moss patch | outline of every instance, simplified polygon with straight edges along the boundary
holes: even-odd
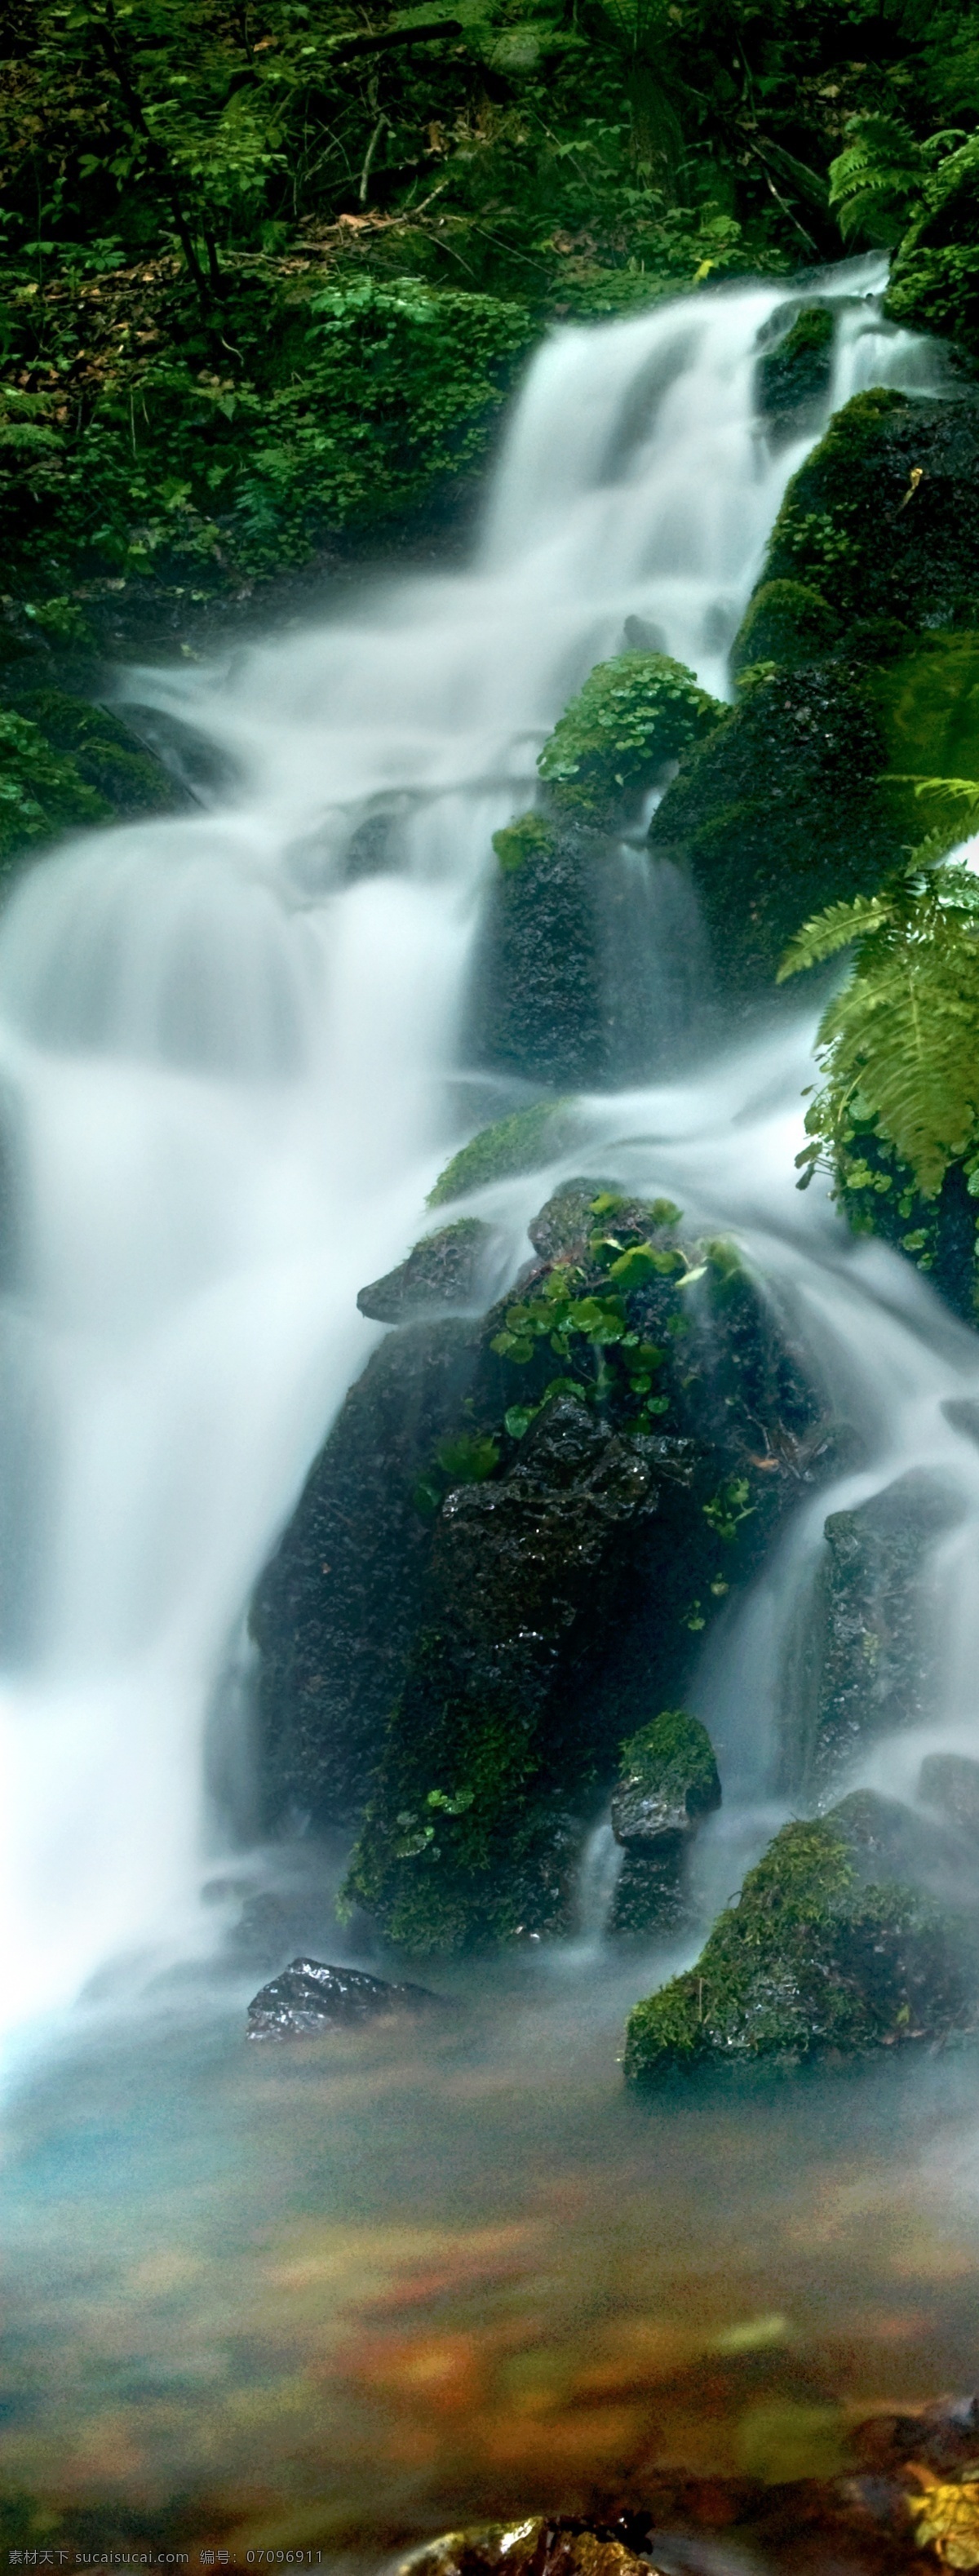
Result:
[[[711,2062],[727,2064],[776,2059],[802,2061],[828,2053],[852,2055],[949,2030],[969,2019],[977,1989],[976,1968],[944,1917],[915,1891],[899,1884],[861,1884],[847,1833],[834,1817],[785,1825],[745,1880],[738,1901],[717,1919],[697,1965],[636,2006],[628,2022],[624,2063],[627,2080],[637,2082]]]
[[[542,815],[530,811],[492,835],[492,846],[503,875],[512,874],[530,859],[538,858],[554,850],[555,842],[554,828]]]
[[[731,652],[731,668],[735,676],[768,661],[788,669],[818,660],[830,650],[839,633],[839,620],[820,591],[798,581],[779,579],[765,582],[754,594]]]
[[[427,1198],[428,1207],[440,1206],[492,1182],[535,1169],[565,1149],[572,1127],[569,1103],[543,1101],[494,1123],[461,1148],[445,1167]]]

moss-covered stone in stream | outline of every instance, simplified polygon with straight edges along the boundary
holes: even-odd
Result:
[[[772,1313],[727,1247],[684,1243],[676,1208],[598,1189],[584,1209],[577,1181],[559,1192],[532,1229],[556,1248],[484,1322],[458,1430],[438,1445],[417,1492],[431,1533],[415,1638],[379,1751],[373,1792],[347,1880],[347,1901],[367,1907],[391,1939],[420,1952],[569,1927],[573,1917],[573,1873],[584,1829],[651,1694],[675,1704],[707,1619],[761,1553],[775,1519],[819,1445],[818,1409]],[[479,1475],[452,1474],[458,1444],[479,1461]]]
[[[612,1832],[626,1853],[612,1905],[609,1929],[620,1932],[644,1932],[676,1926],[690,1919],[687,1867],[691,1841],[701,1819],[721,1803],[721,1786],[711,1740],[702,1724],[682,1709],[663,1711],[622,1746],[621,1769],[611,1803]]]
[[[721,710],[686,667],[663,653],[631,650],[595,666],[577,696],[569,704],[538,757],[538,770],[559,811],[570,811],[586,821],[608,821],[655,783],[665,766],[690,745],[704,739],[717,724]]]
[[[450,1158],[428,1195],[427,1205],[434,1207],[449,1203],[493,1182],[532,1170],[555,1158],[568,1147],[575,1126],[572,1102],[543,1100],[511,1114],[483,1130]]]
[[[597,1086],[608,1072],[602,941],[601,878],[615,863],[615,852],[603,834],[566,820],[558,827],[532,814],[496,837],[497,855],[503,843],[508,857],[488,892],[474,967],[468,1014],[470,1052],[475,1063],[562,1090]]]
[[[731,651],[731,668],[735,677],[768,662],[789,670],[821,660],[830,651],[840,632],[839,620],[821,592],[801,582],[783,579],[764,582],[754,594]]]
[[[819,1820],[786,1824],[745,1879],[738,1901],[718,1917],[697,1964],[635,2007],[628,2022],[624,2067],[629,2082],[648,2082],[672,2071],[771,2060],[800,2062],[828,2054],[850,2056],[924,2037],[940,2037],[971,2022],[979,2002],[979,1974],[974,1943],[913,1888],[895,1882],[866,1883],[858,1869],[846,1820],[833,1813]]]
[[[829,902],[874,886],[894,864],[901,839],[891,800],[878,783],[889,762],[883,724],[865,669],[854,663],[821,661],[806,667],[770,671],[758,680],[701,750],[684,762],[652,820],[650,847],[690,870],[706,920],[718,982],[728,999],[746,1000],[770,993],[783,951],[803,920]]]
[[[732,650],[732,668],[754,683],[707,741],[685,757],[652,822],[649,846],[690,869],[706,917],[719,979],[729,998],[745,999],[769,990],[783,947],[804,919],[830,901],[873,889],[930,820],[893,773],[972,775],[979,750],[976,631],[979,621],[979,401],[915,402],[884,388],[856,396],[834,419],[787,489],[760,580]]]
[[[854,397],[833,419],[825,435],[791,481],[772,533],[762,580],[798,580],[826,593],[846,627],[899,620],[912,630],[979,624],[979,403],[972,397],[940,402],[911,400],[888,389],[875,389]]]

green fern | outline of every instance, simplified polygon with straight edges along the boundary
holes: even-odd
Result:
[[[925,153],[901,118],[881,112],[852,118],[846,129],[849,139],[842,153],[830,164],[829,204],[836,212],[845,241],[858,231],[887,246],[896,243],[914,217],[923,198],[926,175]]]
[[[853,945],[851,974],[824,1011],[816,1042],[824,1080],[806,1115],[808,1143],[797,1160],[804,1188],[818,1166],[831,1170],[838,1189],[890,1191],[893,1178],[866,1157],[870,1137],[907,1167],[922,1198],[936,1198],[951,1162],[964,1162],[970,1192],[979,1196],[979,880],[961,860],[924,864],[925,843],[874,897],[833,905],[804,926],[782,960],[779,981]],[[979,813],[979,783],[923,781],[922,788],[946,787],[960,814],[968,787]]]

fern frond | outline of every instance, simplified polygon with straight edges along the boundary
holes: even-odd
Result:
[[[830,165],[829,205],[836,211],[844,239],[861,227],[896,236],[904,228],[921,193],[926,172],[920,146],[901,118],[885,114],[872,114],[850,120],[847,131],[851,138]]]
[[[804,927],[782,964],[786,972],[844,945],[848,931],[854,950],[850,975],[824,1011],[816,1040],[826,1079],[807,1114],[807,1132],[845,1174],[855,1137],[869,1130],[898,1155],[924,1197],[936,1197],[950,1163],[979,1150],[979,879],[963,863],[900,870],[874,898],[832,907]]]
[[[776,981],[781,983],[793,975],[827,959],[855,941],[882,927],[888,917],[887,906],[878,895],[870,898],[859,896],[849,902],[838,902],[811,918],[790,942],[778,967]]]

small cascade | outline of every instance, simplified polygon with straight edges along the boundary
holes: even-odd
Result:
[[[132,675],[130,694],[202,738],[239,782],[209,812],[81,839],[21,880],[0,930],[0,1091],[15,1244],[0,1305],[0,1382],[17,1386],[6,1417],[9,1548],[0,1577],[7,1923],[3,2018],[22,2025],[66,2010],[108,1960],[130,1957],[135,1977],[214,1940],[215,1918],[199,1902],[222,1838],[205,1789],[209,1716],[250,1588],[334,1412],[378,1335],[356,1312],[356,1288],[391,1268],[420,1230],[426,1189],[458,1135],[464,1001],[494,830],[529,802],[539,744],[595,660],[650,632],[722,694],[727,654],[787,480],[835,402],[862,383],[933,384],[932,353],[880,321],[880,264],[853,263],[812,286],[837,312],[835,383],[804,439],[771,445],[754,408],[759,343],[797,293],[772,283],[683,298],[624,322],[554,332],[533,362],[504,446],[474,563],[466,570],[381,588],[224,668]],[[979,1457],[940,1415],[940,1402],[967,1384],[972,1348],[884,1255],[850,1255],[818,1203],[801,1214],[790,1183],[806,1036],[785,1032],[734,1068],[592,1105],[595,1166],[666,1187],[691,1211],[737,1228],[763,1272],[797,1301],[811,1342],[875,1417],[903,1390],[892,1458],[911,1440],[979,1478]],[[608,973],[639,934],[680,1019],[688,922],[677,891],[638,854],[627,901],[609,928]],[[541,1180],[499,1196],[517,1268]],[[636,1030],[622,1029],[622,1080],[634,1079]],[[963,1691],[975,1652],[963,1633],[958,1650]]]

